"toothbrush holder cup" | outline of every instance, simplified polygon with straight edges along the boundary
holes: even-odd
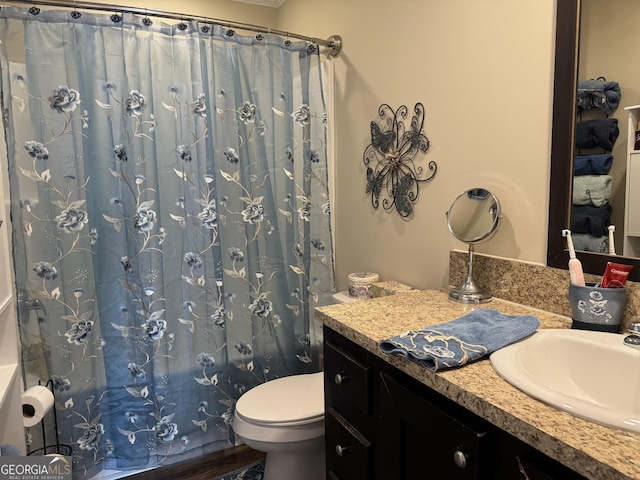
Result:
[[[604,288],[596,287],[594,283],[588,283],[584,286],[570,285],[568,295],[572,313],[572,328],[576,329],[601,331],[619,333],[622,318],[626,305],[626,288]]]

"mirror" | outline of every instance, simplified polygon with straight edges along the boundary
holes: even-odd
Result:
[[[572,198],[573,164],[578,71],[581,0],[557,0],[555,68],[551,160],[551,170],[549,200],[549,225],[548,232],[547,265],[552,267],[566,269],[569,258],[565,240],[560,233],[571,226],[570,219]],[[602,275],[607,262],[612,261],[635,266],[628,280],[640,282],[640,259],[581,251],[576,251],[577,256],[580,260],[586,273]],[[626,129],[626,118],[619,127]],[[622,231],[622,224],[616,227]],[[626,164],[626,159],[621,160]]]
[[[468,245],[467,277],[461,285],[450,290],[449,297],[453,300],[463,303],[484,303],[491,300],[491,295],[476,284],[473,278],[473,267],[474,245],[488,240],[494,236],[502,219],[500,204],[496,196],[484,188],[473,188],[461,193],[455,200],[446,215],[449,230],[454,237]]]

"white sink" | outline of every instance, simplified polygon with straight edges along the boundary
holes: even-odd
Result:
[[[492,366],[505,380],[529,395],[573,415],[614,428],[640,433],[640,351],[622,344],[625,335],[592,331],[560,329],[539,330],[530,337],[494,352],[490,357]]]

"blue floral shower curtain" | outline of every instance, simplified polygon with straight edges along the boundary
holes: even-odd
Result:
[[[88,14],[73,10],[37,12],[4,7],[0,11],[0,49],[3,113],[10,179],[15,271],[25,384],[53,381],[61,443],[73,446],[74,478],[86,477],[103,468],[139,468],[167,464],[231,446],[235,443],[231,423],[235,401],[248,388],[277,377],[318,370],[319,330],[312,320],[313,307],[324,303],[334,288],[326,149],[326,120],[318,46],[267,35],[244,36],[217,25],[189,22],[174,24],[131,14]]]

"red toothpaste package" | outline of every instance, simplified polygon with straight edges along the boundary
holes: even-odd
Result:
[[[603,288],[623,288],[633,267],[629,265],[608,262],[600,285]]]

